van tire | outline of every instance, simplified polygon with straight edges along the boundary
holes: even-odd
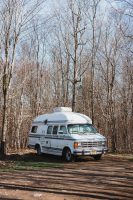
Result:
[[[95,155],[93,156],[94,160],[98,161],[99,160],[101,159],[102,155],[103,154],[97,154],[99,155]]]
[[[36,149],[38,157],[39,156],[42,154],[41,150],[40,145],[37,145],[35,149]]]
[[[72,158],[71,150],[69,148],[65,148],[63,151],[63,159],[67,162],[71,162],[73,157]]]

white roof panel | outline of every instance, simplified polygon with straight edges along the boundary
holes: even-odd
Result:
[[[45,122],[47,120],[48,123],[52,122],[55,123],[60,123],[62,122],[71,124],[86,123],[92,124],[92,120],[87,116],[79,113],[70,112],[66,112],[66,111],[64,112],[55,112],[47,114],[41,115],[35,118],[33,122]]]

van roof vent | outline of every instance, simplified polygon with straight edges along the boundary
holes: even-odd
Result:
[[[53,109],[53,112],[72,112],[72,109],[69,107],[57,107]]]

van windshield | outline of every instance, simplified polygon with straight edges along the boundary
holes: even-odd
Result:
[[[68,132],[71,134],[93,134],[97,133],[97,131],[95,127],[94,128],[92,124],[71,124],[69,125],[68,126]]]

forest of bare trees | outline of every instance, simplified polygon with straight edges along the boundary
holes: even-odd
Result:
[[[72,107],[73,111],[84,113],[92,118],[93,122],[99,131],[107,137],[109,149],[113,152],[133,152],[133,0],[114,0],[110,1],[102,0],[67,0],[63,1],[37,0],[0,0],[0,128],[1,150],[2,154],[6,154],[11,149],[19,149],[27,147],[28,133],[31,122],[34,117],[41,114],[52,111],[53,107],[62,106]]]

